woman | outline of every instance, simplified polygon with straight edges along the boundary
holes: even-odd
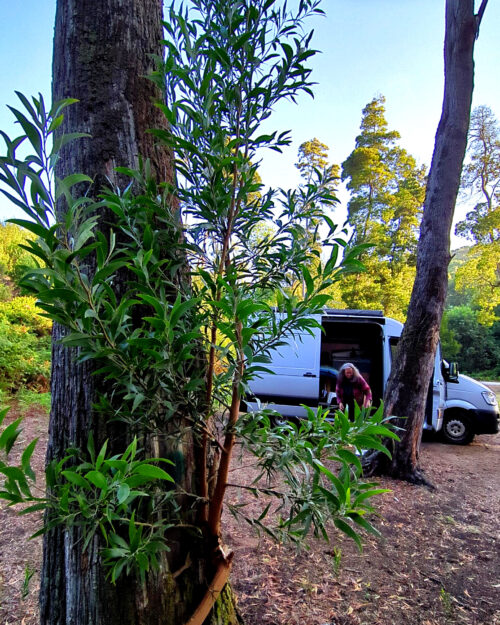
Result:
[[[346,363],[340,368],[337,381],[336,390],[336,395],[340,410],[344,411],[347,406],[349,419],[354,421],[354,402],[363,407],[367,407],[371,405],[372,397],[371,389],[356,367],[351,363]]]

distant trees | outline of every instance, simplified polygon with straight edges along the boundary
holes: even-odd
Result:
[[[457,306],[447,311],[443,318],[445,322],[445,331],[443,337],[443,327],[441,332],[443,355],[449,360],[457,360],[461,371],[470,374],[478,372],[489,372],[488,377],[494,377],[500,374],[500,323],[498,322],[489,327],[480,323],[478,318],[480,313],[468,306]]]
[[[367,272],[345,279],[342,284],[342,297],[349,308],[382,308],[386,314],[400,319],[404,318],[409,299],[409,286],[414,280],[418,232],[425,192],[426,172],[406,150],[397,145],[400,136],[397,131],[389,130],[385,115],[385,97],[377,96],[363,108],[360,134],[357,138],[354,150],[342,164],[342,180],[347,182],[347,188],[352,192],[348,207],[348,221],[353,230],[350,245],[369,244],[374,246],[363,254],[362,259]]]
[[[500,131],[497,120],[488,106],[479,106],[472,112],[468,141],[468,161],[464,168],[461,183],[462,191],[479,200],[463,221],[459,222],[456,227],[456,234],[464,237],[473,242],[465,262],[457,268],[455,279],[455,288],[462,292],[468,292],[471,297],[471,303],[479,310],[478,321],[490,325],[500,316],[497,308],[500,304]]]

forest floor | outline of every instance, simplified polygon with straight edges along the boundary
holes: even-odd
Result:
[[[500,490],[498,486],[500,471],[500,437],[479,435],[470,446],[456,447],[430,441],[423,442],[421,460],[427,477],[436,487],[435,491],[387,479],[380,480],[381,486],[392,491],[379,497],[376,506],[380,516],[372,520],[382,534],[382,538],[366,537],[361,555],[351,540],[332,531],[330,544],[312,540],[310,551],[297,551],[293,546],[279,545],[266,538],[253,536],[248,527],[227,514],[225,540],[235,553],[232,578],[242,613],[248,625],[500,625]],[[27,539],[39,527],[40,516],[16,516],[15,510],[0,507],[0,625],[37,625],[37,591],[41,561],[41,539]],[[48,419],[44,410],[31,408],[25,419],[23,439],[41,438],[33,463],[38,473],[42,471]],[[248,466],[249,458],[234,464],[230,482],[243,481],[253,469]],[[234,503],[248,502],[251,508],[258,505],[251,495],[234,492],[229,495]],[[17,413],[13,407],[9,419]]]

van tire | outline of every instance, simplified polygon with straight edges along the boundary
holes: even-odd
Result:
[[[450,444],[463,445],[469,444],[474,439],[475,433],[471,423],[465,412],[461,411],[446,411],[444,417],[442,430],[442,434],[444,441]]]

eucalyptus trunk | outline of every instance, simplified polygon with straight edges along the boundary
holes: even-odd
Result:
[[[474,15],[474,0],[447,0],[444,54],[445,70],[445,84],[442,114],[436,134],[434,151],[429,174],[417,252],[417,271],[405,324],[385,394],[385,415],[397,415],[396,424],[403,428],[400,443],[387,442],[392,452],[392,462],[379,453],[365,459],[365,474],[384,474],[418,483],[426,483],[419,467],[419,451],[428,390],[433,370],[447,288],[450,253],[450,234],[467,142],[474,78],[473,51],[480,23],[486,4],[483,0],[478,15]]]
[[[87,132],[91,137],[63,147],[56,173],[59,179],[76,172],[85,173],[95,180],[91,193],[95,197],[103,185],[124,183],[113,170],[117,166],[137,168],[139,154],[149,158],[158,180],[173,180],[171,155],[163,148],[157,148],[147,129],[165,127],[163,116],[153,103],[159,96],[154,85],[145,76],[154,69],[152,55],[162,56],[162,1],[156,0],[57,0],[53,63],[53,101],[68,97],[77,98],[80,102],[67,108],[60,133]],[[98,538],[84,551],[78,530],[57,527],[45,535],[40,602],[41,625],[180,625],[187,621],[205,595],[217,568],[213,558],[214,547],[203,527],[194,537],[176,529],[169,538],[173,549],[162,561],[159,571],[148,574],[144,583],[133,576],[121,575],[115,587],[107,580],[100,559]],[[92,408],[102,382],[93,376],[91,360],[81,365],[75,362],[76,352],[57,344],[66,330],[56,324],[53,335],[52,396],[47,461],[64,457],[66,448],[73,446],[85,449],[89,432],[93,432],[97,443],[111,437],[111,447],[117,448],[132,437],[124,423],[111,427]],[[194,441],[188,437],[179,443],[179,450],[184,458],[182,484],[190,492],[197,493]],[[232,593],[227,585],[209,622],[226,625],[237,621]],[[104,212],[99,225],[106,233],[112,223],[112,215]],[[122,284],[117,281],[115,288],[120,292],[126,278],[124,274]],[[93,262],[90,258],[87,270],[92,274]]]

